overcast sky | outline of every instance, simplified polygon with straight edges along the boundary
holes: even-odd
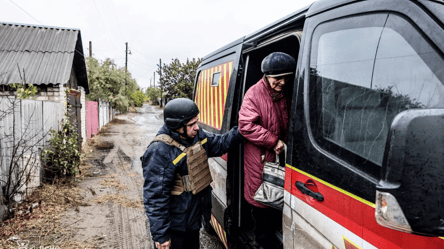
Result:
[[[154,0],[78,0],[74,1],[56,0],[0,0],[0,21],[5,22],[33,24],[63,27],[77,28],[81,30],[84,54],[89,57],[89,41],[92,41],[93,56],[101,61],[107,58],[113,59],[118,66],[125,67],[125,42],[128,42],[128,46],[131,53],[128,57],[128,69],[137,81],[140,87],[145,88],[149,86],[161,58],[163,63],[169,63],[174,57],[184,62],[188,58],[200,58],[225,45],[243,36],[251,33],[313,2],[315,0],[286,0],[264,1],[240,0],[214,0],[210,1],[198,0]],[[156,83],[159,77],[156,73]]]

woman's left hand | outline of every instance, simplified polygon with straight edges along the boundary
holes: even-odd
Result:
[[[274,149],[275,153],[279,155],[283,150],[284,152],[285,145],[283,141],[281,140],[280,139],[276,145],[275,145]]]

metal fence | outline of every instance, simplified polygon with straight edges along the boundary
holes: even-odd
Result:
[[[99,115],[99,131],[100,131],[102,127],[109,123],[113,118],[114,114],[114,110],[110,105],[110,103],[105,101],[100,100],[98,101]]]
[[[65,107],[62,103],[57,102],[30,100],[18,100],[12,97],[0,97],[0,179],[3,183],[7,178],[9,170],[9,166],[12,159],[19,160],[24,160],[31,155],[39,155],[38,150],[47,145],[50,138],[49,131],[51,128],[57,131],[62,127],[59,127],[64,114]],[[41,167],[39,159],[35,162]],[[39,185],[40,179],[38,179],[37,186]],[[17,155],[21,155],[19,159],[17,159]]]
[[[94,135],[98,134],[99,130],[99,122],[98,107],[98,103],[94,101],[86,101],[86,121],[87,135],[87,139],[89,139]]]
[[[10,173],[10,167],[12,160],[17,160],[17,155],[20,155],[19,164],[24,164],[23,162],[31,157],[36,157],[37,171],[26,188],[39,186],[42,175],[42,168],[39,150],[48,145],[50,137],[49,131],[52,130],[60,131],[63,118],[66,107],[59,102],[28,100],[18,100],[13,97],[0,96],[0,186],[4,186],[4,183]],[[96,126],[94,127],[88,127],[88,139],[94,132],[98,133],[100,129],[111,121],[114,115],[115,111],[107,101],[100,101],[96,102],[88,101],[86,105],[86,125]]]

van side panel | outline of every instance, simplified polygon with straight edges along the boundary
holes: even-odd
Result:
[[[196,87],[195,101],[199,108],[200,112],[199,116],[200,122],[218,130],[221,130],[223,121],[226,100],[233,67],[233,60],[228,62],[224,63],[201,71]],[[213,83],[213,77],[217,77],[220,78]]]

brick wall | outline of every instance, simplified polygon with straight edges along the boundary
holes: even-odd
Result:
[[[60,96],[64,96],[60,93],[59,85],[54,85],[56,86],[47,86],[49,87],[44,86],[40,86],[38,87],[38,91],[35,97],[36,100],[51,101],[59,102],[60,100]]]
[[[62,85],[63,84],[60,84],[59,91],[59,96],[60,96],[58,101],[64,105],[64,113],[68,112],[67,111],[67,104],[68,104],[67,100],[67,96],[65,90],[66,92],[66,84]]]

